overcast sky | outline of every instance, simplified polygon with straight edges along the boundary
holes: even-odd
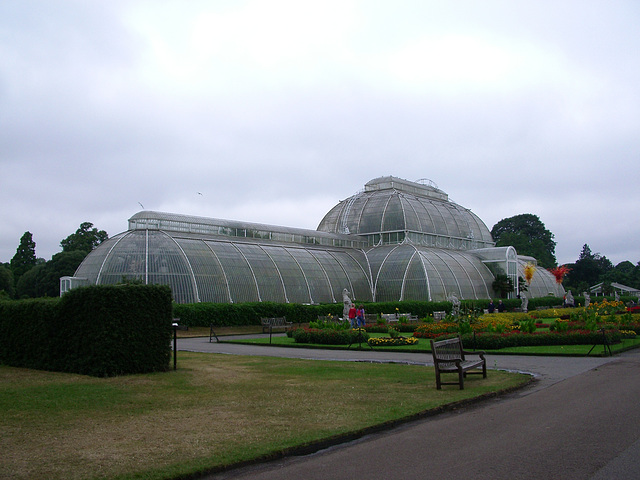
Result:
[[[431,179],[457,203],[475,212],[490,229],[501,219],[524,213],[536,214],[555,236],[558,263],[575,262],[584,243],[616,264],[625,260],[640,262],[640,1],[575,0],[435,1],[329,1],[2,0],[0,12],[0,262],[10,261],[25,230],[33,233],[37,256],[47,260],[61,249],[60,242],[87,220],[111,236],[126,230],[128,217],[143,209],[314,229],[333,205],[359,191],[372,178],[391,175],[410,180]]]

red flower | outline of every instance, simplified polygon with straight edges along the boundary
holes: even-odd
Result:
[[[564,276],[572,269],[570,269],[564,265],[549,270],[554,276],[558,284],[562,283]]]

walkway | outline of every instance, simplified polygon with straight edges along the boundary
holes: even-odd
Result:
[[[635,351],[613,357],[599,358],[576,358],[501,356],[488,356],[488,367],[532,373],[537,380],[531,386],[511,395],[487,401],[469,408],[428,418],[307,456],[290,458],[207,477],[211,479],[385,479],[433,479],[454,478],[477,479],[535,479],[546,478],[580,480],[638,479],[637,465],[640,460],[640,410],[637,405],[640,394],[640,352]],[[350,361],[383,361],[430,364],[430,354],[414,354],[364,350],[324,350],[209,343],[208,338],[179,339],[178,350],[233,354]]]

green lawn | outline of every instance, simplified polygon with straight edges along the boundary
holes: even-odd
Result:
[[[433,368],[413,365],[320,361],[180,352],[177,371],[109,378],[101,378],[0,366],[0,449],[0,478],[22,479],[175,478],[256,459],[264,459],[302,446],[367,430],[377,425],[410,419],[443,406],[523,385],[530,379],[523,375],[491,370],[487,379],[470,375],[462,391],[453,385],[436,391]]]
[[[488,353],[493,354],[534,355],[585,356],[591,349],[593,345],[566,345],[564,346],[539,346],[506,348],[498,350],[484,350]],[[347,349],[347,345],[298,344],[291,338],[279,335],[265,338],[237,340],[228,340],[234,343],[285,346],[295,348]],[[374,351],[392,351],[426,353],[431,352],[429,339],[420,339],[416,345],[387,347],[374,347]],[[611,350],[613,354],[640,347],[640,337],[635,339],[625,339],[619,344],[611,345]],[[604,351],[603,345],[596,345],[589,355],[598,356],[603,355]],[[369,350],[369,345],[363,345],[353,344],[350,349],[360,348]],[[388,337],[387,334],[374,334],[370,337]]]

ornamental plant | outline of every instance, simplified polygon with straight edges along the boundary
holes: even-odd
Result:
[[[536,266],[532,263],[528,262],[524,267],[524,273],[525,279],[530,286],[531,282],[536,270]]]
[[[396,346],[413,345],[418,343],[419,341],[416,337],[398,337],[396,338],[369,338],[368,343],[372,347],[376,346],[380,347],[389,346]]]
[[[558,267],[550,269],[549,270],[555,278],[556,282],[561,285],[566,274],[568,274],[571,269],[564,265]]]

